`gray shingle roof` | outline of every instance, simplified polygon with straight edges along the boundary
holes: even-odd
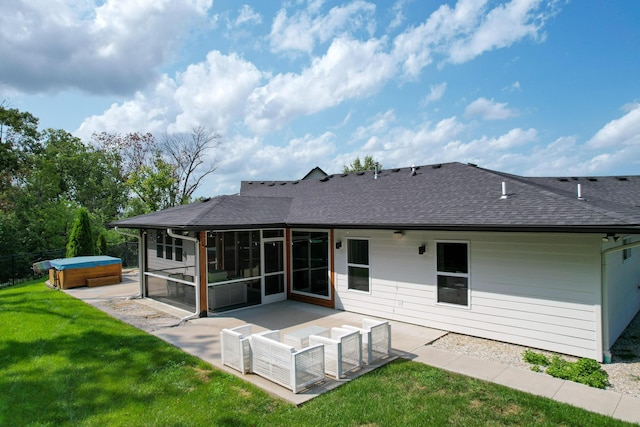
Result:
[[[585,178],[562,180],[555,178],[528,178],[498,172],[459,163],[421,166],[413,176],[410,168],[383,170],[375,180],[372,172],[331,175],[319,180],[256,182],[242,181],[240,195],[212,199],[204,204],[194,204],[155,213],[130,221],[165,226],[179,218],[185,228],[203,227],[219,229],[228,226],[276,225],[347,228],[401,228],[463,230],[523,230],[618,232],[637,232],[640,228],[640,177],[634,176],[621,180],[614,177],[598,177],[596,181]],[[585,200],[578,200],[576,196],[576,182],[580,182]],[[509,198],[501,199],[503,181],[506,185]],[[125,227],[124,220],[113,224]]]

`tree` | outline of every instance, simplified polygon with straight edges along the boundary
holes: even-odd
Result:
[[[128,186],[135,196],[131,198],[125,212],[125,216],[131,216],[149,213],[168,208],[179,204],[178,195],[178,182],[175,171],[175,167],[165,161],[159,152],[158,152],[151,166],[143,166],[138,170],[132,173],[127,181]]]
[[[209,151],[220,147],[222,143],[221,135],[202,126],[198,126],[193,128],[190,134],[165,135],[161,148],[164,154],[169,158],[169,162],[175,169],[178,186],[177,203],[182,204],[189,203],[195,190],[199,187],[203,179],[217,169],[215,159],[208,158]]]
[[[99,255],[106,255],[107,249],[107,240],[105,236],[105,233],[101,232],[98,236],[96,240],[96,253]]]
[[[359,156],[348,166],[343,166],[343,173],[357,172],[371,170],[375,170],[376,164],[378,164],[378,170],[382,170],[382,165],[374,161],[373,156],[364,156],[364,163],[361,163]]]
[[[68,257],[85,256],[90,256],[95,254],[94,244],[93,239],[90,220],[88,211],[84,208],[80,208],[69,239],[66,256]]]

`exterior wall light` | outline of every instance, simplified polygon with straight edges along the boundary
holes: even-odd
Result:
[[[419,255],[424,255],[422,254],[426,253],[426,244],[421,244],[423,245],[419,246],[418,251]]]
[[[335,244],[335,248],[337,249],[341,249],[342,245],[342,242],[341,241],[337,241]]]

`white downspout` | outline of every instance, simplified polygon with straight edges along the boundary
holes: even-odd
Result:
[[[196,308],[195,312],[187,316],[183,317],[180,321],[180,323],[200,316],[201,307],[200,306],[200,279],[199,275],[200,267],[200,254],[199,241],[197,238],[183,235],[175,234],[172,229],[168,228],[166,233],[171,237],[181,239],[189,241],[194,242],[195,262],[195,269],[194,282],[196,290],[195,294],[196,300],[195,302]]]
[[[143,247],[141,237],[140,235],[136,235],[118,230],[118,226],[113,229],[118,233],[122,235],[138,239],[138,251],[139,289],[139,294],[133,298],[144,298],[144,283],[143,281],[144,275],[143,268],[144,270],[143,261]]]
[[[601,309],[603,336],[603,358],[605,364],[611,363],[611,353],[610,351],[611,347],[609,329],[609,305],[607,287],[606,257],[609,253],[615,252],[640,246],[640,241],[631,243],[603,250],[601,253],[601,275],[602,311]]]

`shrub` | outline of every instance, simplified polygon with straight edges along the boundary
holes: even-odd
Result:
[[[609,384],[608,379],[608,373],[604,371],[598,362],[592,359],[582,358],[575,362],[569,362],[557,356],[554,356],[550,365],[546,371],[549,375],[559,378],[568,380],[587,385],[593,387],[603,389]]]
[[[541,353],[537,353],[530,350],[525,350],[523,354],[523,360],[528,363],[535,365],[548,366],[550,363],[547,357]]]

